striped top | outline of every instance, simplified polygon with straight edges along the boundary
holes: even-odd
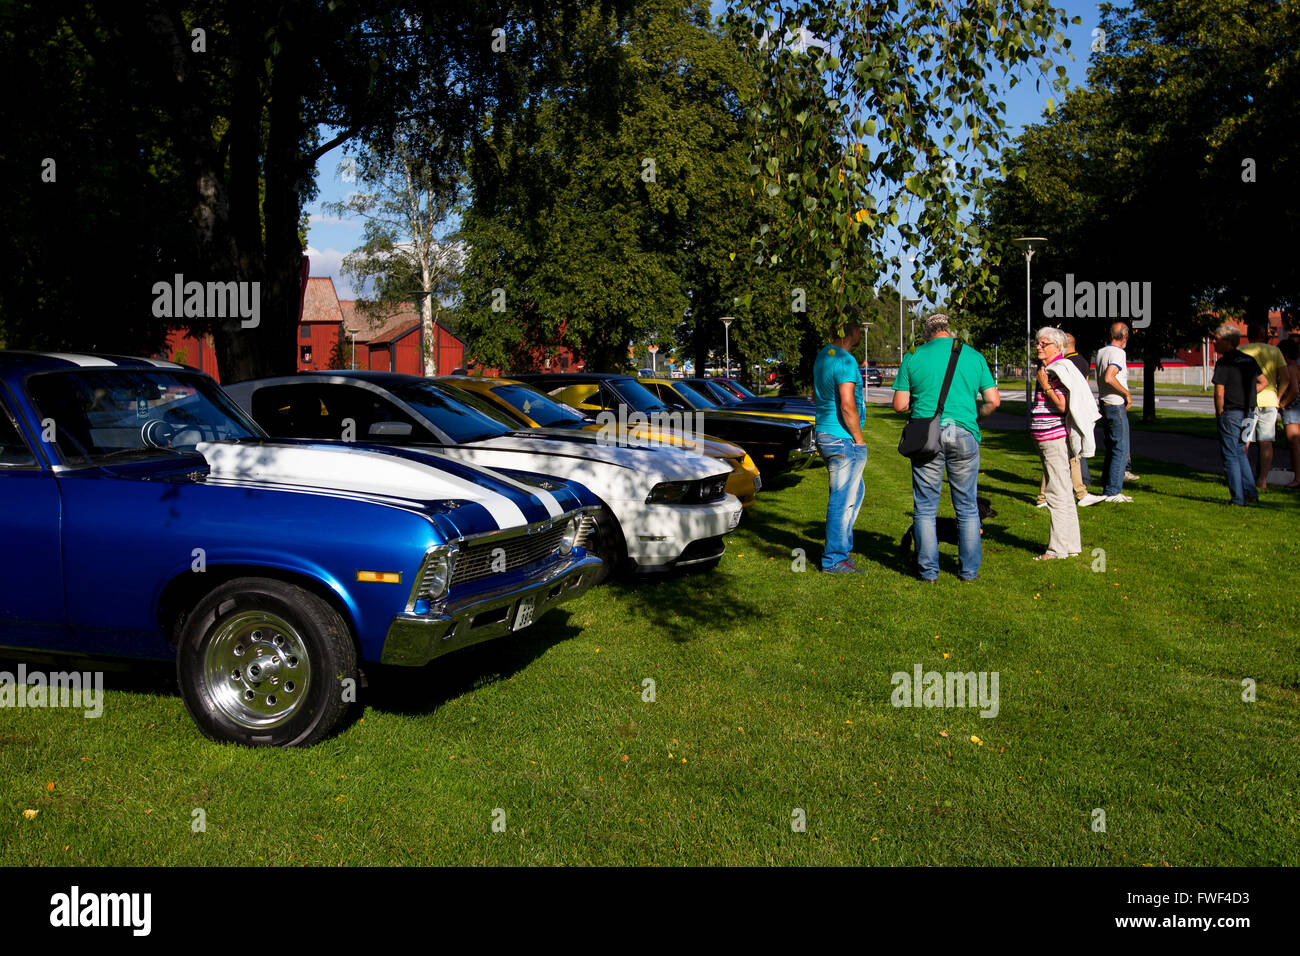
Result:
[[[1036,386],[1031,410],[1030,431],[1033,438],[1040,443],[1067,438],[1067,433],[1063,414],[1057,411],[1055,406],[1048,402],[1041,386]],[[1049,371],[1048,382],[1053,392],[1060,398],[1064,398],[1066,393],[1056,375]],[[1059,355],[1047,366],[1062,359]]]

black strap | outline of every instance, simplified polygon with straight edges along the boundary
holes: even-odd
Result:
[[[941,417],[944,405],[955,370],[958,358],[958,354],[962,344],[961,340],[954,338],[954,344],[939,397],[935,417]]]

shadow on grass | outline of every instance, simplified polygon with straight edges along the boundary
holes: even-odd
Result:
[[[570,623],[571,615],[563,611],[553,611],[525,630],[444,655],[421,667],[413,668],[368,664],[364,667],[367,686],[360,699],[364,705],[386,713],[409,715],[425,715],[435,712],[445,703],[476,689],[510,677],[524,669],[553,646],[578,635],[581,629]],[[337,730],[342,731],[362,715],[360,708],[354,708]]]
[[[83,655],[68,655],[34,651],[7,651],[0,655],[0,670],[16,679],[21,664],[29,675],[38,671],[47,677],[54,672],[103,673],[103,689],[162,697],[177,697],[176,666],[174,662],[91,657]]]

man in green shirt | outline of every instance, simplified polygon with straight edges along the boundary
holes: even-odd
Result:
[[[1257,490],[1267,490],[1267,478],[1272,466],[1278,416],[1279,382],[1286,364],[1281,352],[1277,347],[1268,343],[1268,324],[1252,321],[1247,332],[1250,342],[1238,345],[1239,351],[1255,360],[1268,381],[1268,385],[1256,395],[1256,425],[1254,441],[1258,443],[1258,466],[1255,470]],[[1246,451],[1248,455],[1250,443],[1246,443]]]
[[[980,433],[977,419],[989,416],[1000,404],[1000,397],[986,361],[976,349],[964,347],[960,351],[940,421],[942,452],[928,461],[913,460],[914,538],[921,581],[935,583],[939,570],[936,519],[943,477],[946,470],[959,530],[959,579],[968,581],[977,579],[982,556],[977,498]],[[956,344],[945,314],[936,314],[927,318],[924,329],[926,343],[904,358],[894,384],[893,409],[898,412],[909,412],[914,419],[934,416],[948,364]],[[983,400],[977,409],[976,395]]]

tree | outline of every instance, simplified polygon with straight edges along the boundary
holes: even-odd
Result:
[[[421,159],[412,149],[413,135],[404,130],[397,132],[388,151],[363,151],[361,180],[371,191],[354,193],[344,200],[325,207],[339,216],[358,215],[365,221],[364,244],[343,259],[343,272],[361,285],[374,280],[377,292],[371,300],[358,302],[358,310],[376,325],[395,312],[404,310],[412,297],[418,298],[424,329],[426,375],[438,375],[434,323],[441,320],[442,305],[455,291],[462,249],[446,241],[445,225],[461,198],[462,181],[456,170],[440,171]],[[427,133],[419,139],[428,142],[437,138]]]
[[[714,27],[703,0],[652,0],[621,19],[591,6],[575,24],[574,54],[559,73],[527,76],[527,106],[512,117],[492,115],[469,151],[471,197],[461,234],[470,249],[462,285],[462,320],[475,354],[487,363],[518,368],[564,344],[582,351],[590,368],[622,368],[629,343],[681,344],[701,363],[724,343],[723,315],[737,318],[731,333],[733,355],[760,361],[774,348],[798,346],[796,337],[772,338],[759,311],[790,311],[789,287],[765,280],[753,308],[737,309],[735,299],[747,288],[743,265],[735,262],[755,224],[737,91],[752,81],[736,46]]]
[[[1148,369],[1172,348],[1199,338],[1206,328],[1206,310],[1251,312],[1262,318],[1270,306],[1293,310],[1300,290],[1300,267],[1292,254],[1300,221],[1300,201],[1292,187],[1300,135],[1294,95],[1300,91],[1300,73],[1291,50],[1300,15],[1298,4],[1210,3],[1199,0],[1160,0],[1118,10],[1106,4],[1086,89],[1072,92],[1056,115],[1026,130],[1004,164],[1011,174],[993,188],[986,228],[1001,241],[1026,232],[1048,235],[1049,246],[1033,265],[1040,283],[1070,274],[1089,280],[1150,282],[1152,323],[1134,336]],[[1023,259],[1017,254],[1002,259],[1000,288],[986,295],[980,309],[989,316],[1023,316]],[[1081,352],[1104,343],[1104,323],[1075,322]],[[1144,419],[1155,418],[1154,375],[1144,380]]]
[[[1010,86],[1018,83],[1020,69],[1035,61],[1044,73],[1070,43],[1056,28],[1069,20],[1049,4],[1025,0],[965,5],[953,13],[939,3],[901,4],[852,0],[737,0],[730,13],[731,30],[742,38],[760,81],[746,101],[751,121],[752,173],[773,210],[752,240],[761,265],[797,264],[817,278],[816,291],[833,326],[843,326],[847,305],[866,305],[874,287],[889,271],[891,229],[937,269],[939,283],[961,294],[988,277],[983,234],[971,220],[982,199],[979,185],[994,165],[1005,136],[1005,106],[987,72],[996,65],[1011,71]],[[933,284],[918,266],[912,278],[924,295],[934,297]],[[1057,66],[1055,84],[1064,82],[1065,69]]]
[[[222,378],[229,381],[293,370],[300,289],[303,209],[315,193],[315,162],[333,148],[357,138],[380,143],[413,119],[438,132],[438,140],[419,145],[425,163],[460,155],[466,131],[490,103],[506,113],[518,105],[513,57],[530,64],[547,54],[562,57],[571,2],[545,14],[551,29],[530,30],[533,3],[446,0],[436,5],[381,1],[291,0],[278,4],[199,0],[170,4],[152,0],[119,9],[89,2],[27,3],[4,21],[4,38],[27,71],[10,88],[24,88],[32,102],[17,108],[19,114],[49,117],[34,127],[62,149],[57,155],[80,173],[72,190],[41,190],[37,178],[41,144],[19,149],[14,175],[22,195],[8,202],[19,214],[13,246],[54,247],[51,215],[82,215],[76,230],[97,249],[126,244],[132,268],[107,287],[121,296],[118,323],[143,330],[138,338],[160,337],[163,322],[149,313],[152,283],[182,272],[188,280],[258,284],[260,308],[256,325],[191,314],[189,324],[212,333]],[[15,321],[49,324],[59,303],[89,299],[53,289],[84,278],[51,259],[37,262],[13,301],[39,313]],[[102,149],[65,118],[81,119],[112,148]],[[6,139],[33,127],[5,123]]]

